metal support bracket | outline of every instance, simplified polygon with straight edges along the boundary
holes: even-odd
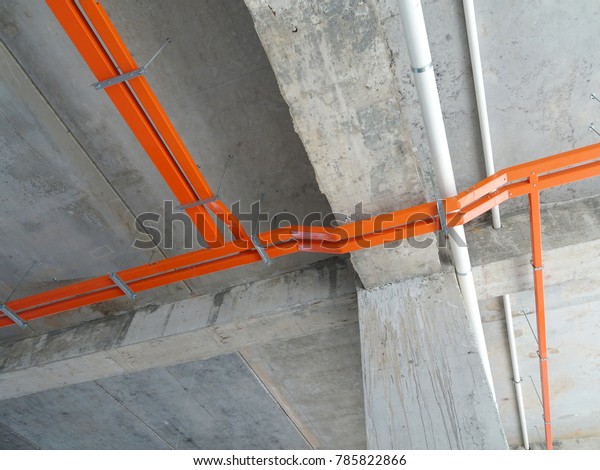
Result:
[[[260,242],[260,241],[257,235],[251,235],[250,239],[255,248],[259,254],[264,263],[268,266],[270,266],[272,262],[265,249]]]
[[[125,73],[93,84],[94,89],[99,90],[136,78],[146,74],[147,70],[150,65],[168,44],[171,43],[171,39],[167,38],[163,45],[159,49],[145,65],[141,67],[130,72]]]
[[[441,226],[442,233],[446,237],[448,236],[447,215],[446,213],[443,199],[439,199],[435,202],[437,203],[437,208]]]
[[[23,320],[13,311],[6,305],[5,304],[0,302],[0,311],[2,312],[16,324],[22,329],[26,328],[27,324],[28,323]]]
[[[218,200],[220,196],[218,194],[209,198],[191,202],[186,204],[176,206],[174,210],[185,210],[198,206],[202,206],[214,201]]]
[[[422,67],[417,68],[411,66],[411,69],[414,74],[423,73],[432,68],[433,68],[433,63],[431,62]]]
[[[256,249],[264,263],[268,266],[270,266],[272,262],[265,249],[262,245],[258,236],[259,227],[260,221],[260,205],[264,197],[264,193],[263,193],[258,203],[259,207],[259,213],[257,214],[257,218],[253,226],[253,232],[251,236],[250,235],[250,240],[254,247]]]
[[[114,282],[117,287],[119,287],[128,298],[133,301],[137,298],[137,294],[135,294],[131,288],[122,280],[116,272],[110,273],[109,274],[110,279]]]
[[[233,155],[229,154],[228,160],[227,162],[216,193],[214,196],[204,199],[196,201],[186,204],[176,206],[174,210],[185,210],[197,206],[202,206],[215,201],[220,198],[220,191],[226,174],[231,161],[233,159]]]
[[[545,265],[542,265],[538,267],[535,266],[533,260],[530,260],[530,263],[533,268],[533,271],[536,271],[543,270],[544,266]]]

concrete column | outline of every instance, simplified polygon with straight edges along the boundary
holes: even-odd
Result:
[[[368,290],[361,290],[358,294],[367,434],[367,444],[370,449],[506,449],[507,445],[497,409],[486,382],[483,366],[479,357],[454,273],[442,272]]]

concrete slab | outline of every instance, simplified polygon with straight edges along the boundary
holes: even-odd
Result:
[[[166,443],[150,429],[130,414],[125,411],[122,406],[93,383],[86,383],[2,402],[4,406],[0,411],[0,422],[21,435],[25,436],[39,448],[48,449],[169,449]]]
[[[5,46],[0,41],[0,172],[1,176],[0,247],[0,297],[4,301],[15,288],[13,299],[61,286],[82,279],[105,274],[128,265],[144,264],[148,261],[148,253],[128,250],[136,232],[131,211],[46,101]],[[190,292],[183,285],[162,289],[162,299],[176,299]],[[62,322],[44,321],[45,328],[70,325],[68,317]],[[101,318],[103,309],[88,311],[88,319]],[[112,303],[114,309],[128,309],[128,302]],[[157,301],[159,297],[154,292],[144,297],[146,302]],[[163,259],[162,252],[156,251],[154,259]],[[44,329],[40,323],[38,331]]]
[[[574,5],[554,0],[542,3],[536,9],[524,4],[506,6],[491,2],[476,2],[475,6],[495,164],[499,169],[597,142],[597,136],[588,129],[600,104],[590,99],[596,77],[592,64],[598,60],[598,52],[589,48],[595,34],[595,24],[600,14],[598,6],[590,3]],[[456,179],[459,192],[485,177],[485,171],[462,3],[445,0],[423,0],[422,4]],[[428,167],[429,151],[423,140],[424,132],[407,57],[398,3],[393,0],[379,0],[372,3],[377,5],[382,29],[393,60],[393,69],[397,87],[403,99],[403,113],[416,157],[424,169]],[[597,184],[591,180],[545,192],[542,198],[544,202],[568,201],[597,194]],[[506,204],[514,208],[524,206],[525,200]],[[567,72],[577,70],[576,74]]]
[[[237,353],[191,363],[182,364],[164,369],[156,369],[98,381],[98,385],[163,438],[174,449],[307,449],[307,443]]]
[[[4,401],[0,411],[0,429],[6,429],[12,437],[17,433],[27,438],[2,439],[2,447],[12,449],[29,445],[45,449],[252,449],[307,448],[307,444],[291,422],[238,355],[233,354],[193,363],[180,365],[166,369],[156,369],[111,379],[81,384]]]
[[[600,10],[595,3],[568,4],[554,0],[544,3],[538,8],[527,8],[525,4],[516,4],[508,12],[480,2],[476,5],[479,27],[492,134],[494,138],[495,153],[500,158],[499,165],[506,166],[597,142],[599,137],[587,128],[596,118],[600,103],[590,99],[590,93],[599,91],[593,86],[597,79],[597,71],[593,65],[600,59],[600,51],[589,47],[596,37],[595,27],[600,17]],[[597,194],[597,179],[562,187],[545,194],[542,200],[549,202],[570,200]]]
[[[294,422],[314,449],[366,449],[362,378],[360,358],[360,341],[358,324],[333,329],[317,334],[262,346],[244,349],[240,353],[267,388]]]
[[[5,450],[29,450],[36,449],[37,447],[7,427],[0,424],[0,449]]]

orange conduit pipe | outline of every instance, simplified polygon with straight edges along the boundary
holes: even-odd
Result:
[[[540,379],[542,394],[543,417],[545,433],[546,449],[551,450],[553,448],[552,437],[549,383],[545,310],[542,245],[540,195],[539,191],[532,191],[529,195],[529,203],[531,238],[532,248],[532,258],[531,263],[533,267],[534,277],[534,287],[536,318],[536,324],[538,336],[538,348]],[[532,186],[537,186],[538,176],[533,171],[528,180]]]
[[[532,203],[532,243],[535,267],[541,267],[541,237],[539,215],[539,191],[564,184],[600,175],[600,143],[508,168],[493,175],[453,197],[442,200],[446,209],[447,225],[451,227],[465,224],[508,199],[529,195]],[[438,231],[442,226],[436,202],[429,202],[416,206],[335,227],[294,226],[261,233],[258,237],[269,257],[275,258],[297,252],[313,252],[339,254],[355,251]],[[260,254],[247,238],[226,243],[217,248],[199,250],[117,272],[119,276],[135,293],[202,275],[260,261]],[[25,321],[93,304],[125,295],[107,275],[8,302],[7,306]],[[543,288],[541,270],[537,270],[536,298],[543,311]],[[9,325],[13,322],[6,317],[0,317],[0,328]]]
[[[593,145],[511,167],[496,173],[453,197],[443,200],[448,227],[463,225],[507,200],[525,195],[529,195],[537,323],[539,343],[540,370],[547,448],[552,449],[542,264],[541,228],[539,192],[545,189],[600,175],[600,144]],[[261,257],[236,218],[220,200],[187,209],[211,249],[196,251],[117,272],[118,277],[135,293],[207,274],[261,261]],[[181,203],[186,204],[214,196],[209,187],[144,77],[140,77],[106,88],[107,93]],[[270,259],[302,251],[338,254],[350,252],[441,230],[442,224],[436,201],[332,228],[322,227],[287,227],[263,233],[257,236]],[[95,0],[81,0],[81,7],[100,36],[101,43],[74,0],[46,0],[49,6],[99,81],[118,76],[117,66],[124,74],[138,67],[100,4]],[[126,295],[107,275],[8,302],[6,306],[26,321],[86,306]],[[205,207],[226,223],[236,239],[226,244]],[[0,327],[11,325],[13,320],[0,315]]]
[[[184,205],[211,198],[215,196],[143,75],[104,89],[180,203]],[[99,82],[138,69],[137,65],[100,4],[94,0],[81,0],[82,12],[74,0],[47,0],[48,5],[88,65]],[[235,238],[248,238],[237,219],[221,201],[216,200],[207,204],[190,207],[186,211],[199,230],[209,247],[217,247],[223,245],[223,237],[209,213],[207,207],[228,226]],[[90,26],[83,12],[90,19]]]

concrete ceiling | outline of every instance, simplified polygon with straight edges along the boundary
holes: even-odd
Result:
[[[141,449],[214,449],[309,448],[305,440],[275,401],[268,395],[239,355],[230,354],[203,361],[185,364],[80,384],[5,401],[6,407],[2,412],[2,421],[10,426],[10,436],[16,436],[22,448]]]
[[[229,154],[235,155],[221,191],[227,204],[240,200],[244,209],[259,198],[271,214],[287,210],[301,218],[312,211],[349,213],[361,201],[370,212],[398,209],[434,197],[428,151],[395,1],[389,0],[308,2],[219,0],[174,2],[106,0],[102,2],[137,61],[143,64],[169,36],[174,41],[153,64],[147,78],[210,184],[217,187]],[[0,448],[361,448],[366,446],[359,335],[353,296],[336,306],[334,302],[354,291],[354,272],[348,263],[317,255],[301,254],[278,259],[271,268],[256,264],[168,286],[143,295],[133,306],[127,301],[115,301],[35,321],[25,333],[13,327],[0,330],[0,350],[23,341],[68,334],[84,320],[100,326],[107,316],[138,310],[160,319],[160,305],[197,297],[217,306],[212,295],[224,291],[251,312],[273,302],[294,319],[294,333],[280,338],[274,328],[228,347],[191,362],[148,365],[99,378],[74,381],[65,386],[3,400],[0,409]],[[146,251],[133,249],[135,215],[149,211],[162,213],[162,201],[172,199],[171,193],[104,93],[92,90],[93,76],[43,1],[0,1],[0,299],[6,299],[16,285],[15,298],[183,252],[182,227],[176,226],[175,247]],[[593,49],[600,12],[596,3],[546,2],[475,2],[497,169],[597,142],[588,126],[600,113],[600,104],[588,98],[595,88],[600,51]],[[557,439],[564,448],[598,447],[600,406],[598,343],[600,203],[597,178],[543,193],[544,241],[554,272],[547,288],[552,381]],[[501,417],[509,443],[518,447],[520,439],[499,294],[512,293],[531,439],[537,446],[542,441],[534,338],[528,325],[533,307],[528,267],[528,223],[522,200],[503,206],[503,231],[491,231],[486,216],[469,226],[468,233]],[[458,188],[463,189],[485,177],[461,1],[430,0],[423,3]],[[405,264],[440,265],[438,249],[412,251],[404,245],[394,253],[371,251],[351,257],[364,285],[403,278]],[[329,290],[309,303],[329,315],[349,315],[325,327],[299,313],[316,286],[282,274],[304,269]],[[238,285],[260,298],[254,305],[233,288]],[[18,370],[8,356],[0,359],[0,372]],[[183,333],[179,324],[160,330],[165,336]],[[272,293],[283,285],[288,289],[285,300]],[[293,288],[308,293],[296,299]],[[240,334],[240,324],[226,334]],[[361,150],[346,151],[349,142]]]
[[[134,217],[145,212],[164,214],[162,203],[174,197],[104,92],[98,93],[89,86],[95,79],[43,0],[32,2],[0,2],[1,32],[2,88],[2,226],[0,294],[4,299],[35,260],[36,264],[15,295],[20,297],[78,280],[137,265],[185,251],[182,224],[175,222],[174,249],[162,243],[159,250],[137,250],[130,246],[136,238]],[[153,64],[149,81],[212,187],[216,190],[230,154],[234,155],[221,190],[225,204],[239,201],[244,212],[264,193],[263,208],[272,216],[285,210],[301,218],[310,212],[329,213],[329,205],[316,186],[314,174],[301,143],[292,126],[288,110],[243,2],[204,2],[201,10],[195,1],[179,2],[175,9],[165,3],[105,2],[117,26],[138,62],[144,63],[169,36],[174,42]],[[323,258],[315,254],[281,259],[268,269],[258,264],[161,289],[141,298],[139,304],[183,298],[295,269]],[[100,306],[88,309],[91,318],[131,306],[117,302],[108,308]]]

